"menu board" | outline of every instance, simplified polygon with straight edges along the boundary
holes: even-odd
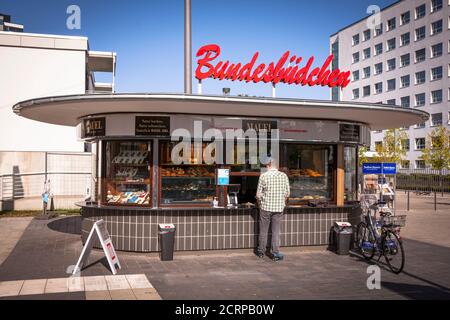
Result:
[[[106,124],[105,117],[100,117],[102,118],[92,118],[84,119],[83,121],[82,134],[82,138],[93,137],[101,136],[105,136],[105,130]]]
[[[136,116],[135,125],[135,136],[170,136],[170,117],[156,116]]]
[[[347,124],[340,124],[339,127],[339,140],[343,142],[356,142],[356,143],[360,142],[360,127],[359,125]]]

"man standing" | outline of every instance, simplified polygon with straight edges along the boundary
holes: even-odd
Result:
[[[271,245],[272,257],[274,261],[282,260],[284,256],[279,252],[280,232],[281,222],[287,199],[290,194],[289,180],[286,174],[278,170],[278,166],[274,158],[270,158],[267,167],[268,170],[260,176],[258,184],[256,197],[259,203],[260,209],[260,216],[259,227],[260,225],[259,244],[255,254],[259,257],[263,257],[266,250],[269,225],[272,221],[272,241]]]

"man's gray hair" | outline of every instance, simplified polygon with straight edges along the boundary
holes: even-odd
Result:
[[[267,165],[270,165],[271,167],[278,168],[278,163],[277,159],[276,159],[273,157],[268,157],[267,160]]]

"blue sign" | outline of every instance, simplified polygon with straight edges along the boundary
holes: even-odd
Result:
[[[229,185],[229,176],[230,170],[228,169],[218,169],[218,179],[217,184],[220,185]]]
[[[49,194],[47,193],[43,193],[42,195],[42,199],[44,203],[48,203],[49,201]]]
[[[363,167],[362,168],[363,174],[387,174],[389,175],[396,174],[396,163],[363,163]]]
[[[382,173],[384,174],[393,175],[391,174],[396,174],[396,163],[383,163],[382,166]]]
[[[380,163],[363,163],[363,167],[362,168],[363,174],[381,174],[382,172],[382,164]]]

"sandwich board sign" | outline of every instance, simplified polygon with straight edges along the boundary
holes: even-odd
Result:
[[[116,268],[116,264],[119,270],[121,266],[113,245],[109,234],[106,227],[106,224],[103,219],[102,219],[95,222],[90,232],[77,263],[73,271],[73,275],[80,271],[82,267],[87,260],[92,249],[95,239],[95,235],[97,236],[100,242],[106,257],[111,270],[114,275],[117,273]]]

